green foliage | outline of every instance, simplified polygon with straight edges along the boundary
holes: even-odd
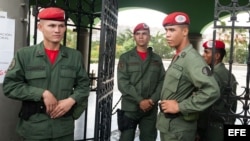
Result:
[[[248,43],[247,38],[248,40],[247,34],[248,32],[244,29],[236,29],[235,32],[234,40],[234,44],[232,48],[233,50],[232,59],[234,63],[246,63],[246,61],[248,53]],[[173,49],[167,45],[165,37],[165,33],[162,33],[158,32],[155,35],[151,35],[151,39],[149,43],[149,46],[153,47],[155,53],[159,54],[163,59],[168,59],[172,58]],[[119,58],[121,54],[135,47],[135,43],[133,37],[133,33],[130,29],[126,29],[123,33],[121,33],[117,36],[116,43],[116,58]],[[226,29],[220,29],[222,30],[218,30],[217,35],[218,35],[218,39],[224,41],[226,45],[227,54],[224,59],[224,62],[228,62],[230,57],[231,31]],[[76,48],[76,44],[77,38],[76,32],[74,32],[70,29],[67,29],[67,33],[66,44],[67,46],[72,48]],[[91,48],[91,62],[98,62],[99,56],[99,41],[92,41]]]
[[[65,32],[67,32],[66,41],[66,46],[72,48],[76,49],[76,46],[77,42],[76,44],[77,39],[77,35],[75,31],[74,33],[72,29],[68,29],[67,27],[67,31]]]
[[[98,41],[92,41],[91,50],[91,60],[90,58],[91,63],[95,63],[98,62],[99,56],[99,46],[100,42]]]
[[[248,33],[247,29],[242,28],[238,29],[234,29],[234,37],[230,36],[233,35],[230,33],[232,33],[231,29],[222,28],[217,30],[218,39],[224,41],[226,45],[227,56],[225,57],[224,62],[228,62],[230,59],[230,52],[231,54],[230,48],[232,48],[232,55],[231,61],[232,59],[234,63],[245,63],[248,52],[247,45],[248,47]],[[219,23],[223,26],[226,26],[226,23],[222,21]],[[233,44],[233,45],[230,44],[234,43]],[[232,43],[230,42],[233,41]]]
[[[135,48],[135,44],[133,38],[133,32],[131,30],[127,29],[124,32],[124,33],[119,34],[117,37],[116,42],[117,46],[121,46],[121,47],[116,49],[116,56],[117,58],[123,53],[133,48],[134,46]]]
[[[246,61],[248,57],[248,49],[246,48],[239,47],[236,49],[234,49],[231,60],[235,63],[244,64],[246,64]],[[230,60],[230,48],[227,48],[226,51],[227,53],[224,59],[224,62],[228,63]]]
[[[149,46],[152,46],[154,48],[154,52],[161,56],[162,58],[167,59],[172,58],[172,53],[173,49],[167,45],[165,35],[165,33],[160,33],[159,30],[155,36],[151,36],[151,39],[149,43]]]
[[[164,33],[157,32],[157,34],[155,35],[151,35],[151,39],[149,43],[149,46],[153,47],[155,53],[159,54],[162,58],[167,59],[171,58],[172,56],[172,49],[168,46],[166,42],[165,35]],[[135,47],[135,43],[133,37],[133,33],[130,29],[126,29],[125,32],[119,34],[117,37],[116,44],[117,42],[116,54],[116,58],[120,58],[119,57],[122,53],[126,52],[131,49]]]
[[[126,51],[124,47],[120,45],[117,45],[116,48],[116,59],[118,55],[119,56],[125,52]]]
[[[247,55],[247,51],[244,49],[238,49],[237,52],[236,57],[236,61],[241,64],[246,64],[246,61],[248,56]]]

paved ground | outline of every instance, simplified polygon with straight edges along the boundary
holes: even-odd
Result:
[[[94,135],[94,130],[95,110],[95,94],[93,91],[90,95],[89,100],[89,108],[90,106],[88,113],[87,132],[87,138],[92,138]],[[241,88],[246,86],[246,75],[247,69],[246,65],[234,65],[232,68],[233,71],[232,72],[234,73],[239,84],[238,86],[237,93],[238,95],[243,93],[244,92],[244,88]],[[118,141],[120,133],[118,129],[117,128],[117,121],[116,114],[115,114],[113,115],[112,116],[112,122],[111,137],[111,141]],[[76,123],[75,139],[82,139],[83,137],[83,130],[82,128],[84,124],[82,121],[84,121],[84,116],[82,116],[78,121],[77,119]],[[117,88],[116,77],[116,69],[115,72],[115,81],[113,95],[113,105],[115,105],[120,97],[121,94],[120,93]],[[91,65],[90,70],[95,70],[95,73],[96,71],[98,66],[96,65]],[[168,61],[164,61],[164,65],[166,69],[167,68],[170,62]],[[138,136],[139,132],[137,129],[135,141],[139,141]],[[239,104],[237,112],[240,112],[242,107]],[[120,106],[120,102],[117,107],[116,108],[119,108]],[[158,135],[157,141],[160,141],[159,137]],[[236,124],[239,124],[239,121],[236,121]],[[114,113],[116,109],[113,111]]]

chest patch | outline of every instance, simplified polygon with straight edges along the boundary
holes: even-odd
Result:
[[[204,75],[211,76],[212,74],[211,69],[207,66],[202,68],[202,72]]]
[[[124,67],[124,63],[123,62],[119,62],[118,65],[118,69],[123,69]]]

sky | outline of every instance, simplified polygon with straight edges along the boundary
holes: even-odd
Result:
[[[237,14],[237,19],[234,24],[237,27],[246,27],[250,28],[249,23],[250,18],[249,20],[250,15],[248,13],[244,12]],[[214,23],[212,20],[209,24],[208,22],[208,26],[207,26],[201,31],[205,39],[205,40],[210,39],[210,40],[213,39],[213,29]],[[225,21],[227,26],[232,26],[232,21],[229,19],[231,18],[230,15],[226,16],[220,19],[223,21]],[[219,22],[217,22],[217,25],[219,25]]]
[[[139,8],[141,9],[132,9],[120,11],[118,13],[118,25],[124,25],[133,26],[133,27],[137,25],[137,24],[142,22],[146,23],[149,27],[162,27],[162,22],[166,15],[167,14],[165,14],[161,12],[149,9],[143,8]]]

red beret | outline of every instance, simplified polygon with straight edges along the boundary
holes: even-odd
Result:
[[[65,19],[65,14],[64,10],[61,9],[56,7],[48,7],[50,8],[45,8],[40,11],[38,15],[39,20],[40,19],[47,20],[49,20],[64,21]]]
[[[189,25],[190,24],[190,20],[188,15],[186,13],[180,12],[174,12],[169,14],[168,14],[163,21],[163,26],[170,25],[174,25],[187,24]]]
[[[218,49],[225,49],[225,45],[224,42],[223,42],[219,40],[215,40],[215,48]],[[208,40],[210,41],[207,41],[203,43],[203,47],[206,49],[211,49],[213,46],[213,40]]]
[[[137,31],[142,30],[146,30],[150,31],[149,28],[149,26],[147,24],[143,23],[139,23],[134,29],[134,33],[133,31],[134,35]]]

